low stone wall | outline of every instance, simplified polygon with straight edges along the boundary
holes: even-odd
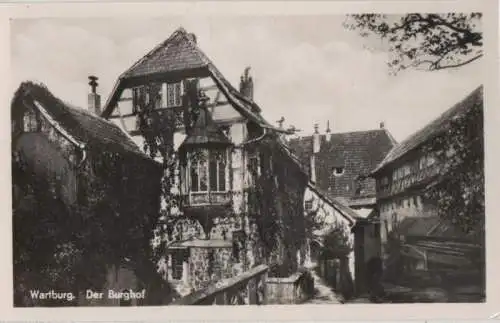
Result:
[[[299,304],[311,298],[314,292],[314,281],[310,273],[304,270],[291,275],[291,276],[282,278],[274,277],[268,277],[266,280],[266,292],[268,304]]]

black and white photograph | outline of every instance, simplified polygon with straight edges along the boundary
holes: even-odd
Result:
[[[487,302],[486,249],[484,99],[486,95],[484,12],[452,10],[390,13],[364,11],[317,15],[182,15],[110,17],[53,17],[10,19],[10,106],[12,221],[13,307],[72,307],[225,305],[328,305],[416,303],[483,303]]]

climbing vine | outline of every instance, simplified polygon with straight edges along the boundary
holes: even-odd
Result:
[[[136,100],[137,120],[138,129],[144,140],[144,151],[151,157],[155,159],[160,158],[163,170],[161,181],[161,192],[162,206],[157,221],[155,230],[160,238],[155,250],[155,257],[158,262],[165,254],[165,239],[172,234],[182,202],[182,197],[176,189],[179,176],[179,166],[185,163],[185,158],[176,151],[174,145],[174,135],[179,125],[184,126],[188,135],[199,113],[197,81],[187,81],[185,90],[186,94],[183,99],[183,107],[181,111],[174,109],[158,109],[161,102],[161,84],[149,84],[142,87]]]
[[[475,237],[480,241],[484,239],[484,229],[485,199],[484,184],[485,180],[484,173],[484,144],[483,121],[483,110],[482,91],[459,104],[470,105],[469,109],[450,120],[443,134],[433,139],[429,144],[424,147],[424,151],[434,153],[440,161],[442,166],[439,181],[434,185],[429,187],[425,193],[425,197],[436,204],[439,215],[457,226],[465,233]]]
[[[259,237],[263,244],[263,252],[268,264],[272,265],[270,275],[281,276],[287,276],[297,269],[297,251],[303,250],[305,242],[305,224],[303,214],[303,196],[305,184],[304,179],[296,171],[278,145],[272,138],[252,148],[260,152],[260,165],[261,173],[254,187],[249,195],[249,208],[250,216],[255,219],[256,226],[259,233]]]

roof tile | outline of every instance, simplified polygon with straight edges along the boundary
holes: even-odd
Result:
[[[124,151],[129,152],[146,157],[139,148],[123,130],[113,123],[94,115],[87,111],[73,107],[65,103],[53,95],[45,86],[29,82],[23,82],[17,90],[12,103],[13,113],[20,105],[29,104],[35,107],[34,101],[38,102],[63,129],[78,140],[88,146],[101,150],[105,148],[116,151]]]
[[[395,161],[410,151],[421,146],[425,142],[443,132],[446,128],[449,122],[453,118],[466,112],[476,103],[483,100],[483,87],[482,85],[477,88],[464,99],[443,113],[437,118],[399,144],[391,150],[380,164],[373,171],[374,174],[389,164]]]
[[[316,185],[326,192],[331,197],[343,197],[349,199],[354,198],[354,182],[357,177],[361,175],[368,175],[373,168],[380,162],[391,149],[395,143],[389,133],[384,129],[376,129],[376,130],[341,133],[332,133],[329,141],[325,141],[325,135],[320,135],[321,147],[320,151],[317,155],[316,166]],[[289,146],[304,165],[310,172],[310,158],[313,152],[312,148],[313,136],[306,136],[290,140]],[[361,181],[363,192],[355,198],[364,198],[375,195],[375,182],[371,179],[367,178]],[[333,175],[333,167],[344,167],[344,174],[340,176]]]

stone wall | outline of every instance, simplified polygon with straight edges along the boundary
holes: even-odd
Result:
[[[233,277],[233,272],[232,249],[228,248],[191,248],[189,263],[190,277],[190,285],[195,291],[206,287],[210,284],[225,278]]]
[[[308,188],[305,193],[304,201],[305,207],[312,211],[306,210],[306,216],[314,216],[316,220],[314,221],[317,223],[323,228],[317,231],[320,231],[339,224],[343,225],[349,237],[349,242],[353,247],[354,243],[354,234],[350,230],[350,222],[343,216],[332,206],[324,201],[320,196],[310,189]],[[349,263],[349,269],[353,278],[355,277],[355,269],[354,250],[348,255]],[[317,261],[317,259],[311,259],[311,255],[309,253],[305,263],[309,263]]]
[[[299,304],[311,298],[314,292],[314,280],[308,271],[302,271],[291,275],[291,276],[283,278],[278,278],[268,277],[266,280],[266,290],[267,304]]]

